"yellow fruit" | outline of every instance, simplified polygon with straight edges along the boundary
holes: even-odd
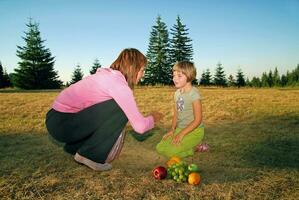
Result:
[[[173,158],[172,156],[170,160],[173,160],[177,162],[175,163],[180,163],[181,162],[181,158],[180,158],[177,156],[173,156]]]
[[[170,157],[172,158],[166,162],[168,163],[166,163],[168,167],[169,167],[174,164],[176,163],[180,163],[181,161],[182,160],[178,157],[176,156],[172,156],[174,157]]]
[[[188,183],[192,185],[198,185],[200,183],[201,179],[199,174],[195,172],[193,172],[189,174],[188,179]]]
[[[169,162],[168,160],[166,164],[168,168],[169,167],[176,163],[177,162],[173,160],[169,160]]]

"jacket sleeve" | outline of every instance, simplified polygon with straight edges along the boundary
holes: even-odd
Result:
[[[128,86],[127,84],[121,84],[109,89],[109,92],[111,96],[117,103],[124,112],[128,119],[131,125],[136,132],[142,134],[151,129],[154,127],[154,120],[152,116],[144,117],[140,112],[138,108],[132,91]]]

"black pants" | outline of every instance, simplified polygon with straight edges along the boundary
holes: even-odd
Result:
[[[52,109],[46,114],[46,126],[50,135],[60,142],[66,143],[65,150],[74,154],[77,152],[81,155],[93,161],[100,163],[104,163],[111,149],[128,121],[127,117],[115,101],[113,99],[89,107],[77,113],[64,113],[56,111]]]

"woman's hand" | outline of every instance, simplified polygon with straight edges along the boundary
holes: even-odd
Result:
[[[172,130],[170,131],[166,134],[164,135],[162,139],[165,140],[170,137],[173,137],[174,133]]]
[[[162,120],[160,119],[163,119],[164,115],[162,113],[155,111],[154,111],[150,114],[153,116],[155,124],[156,123],[158,122]]]

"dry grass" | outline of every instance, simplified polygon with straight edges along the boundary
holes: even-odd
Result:
[[[159,110],[165,114],[165,118],[154,131],[154,135],[144,142],[138,142],[129,135],[126,138],[126,143],[119,159],[114,162],[112,171],[102,173],[96,172],[74,162],[71,156],[63,152],[59,144],[54,143],[47,135],[44,123],[45,114],[58,92],[54,91],[26,92],[17,92],[7,90],[0,92],[0,199],[160,199],[164,200],[187,199],[297,199],[299,192],[299,90],[261,89],[233,89],[199,88],[203,97],[204,119],[206,126],[206,133],[205,142],[209,143],[211,148],[210,152],[197,154],[193,159],[201,168],[202,185],[193,187],[187,184],[178,184],[170,180],[157,181],[152,178],[151,171],[154,167],[165,163],[166,159],[157,155],[154,148],[170,124],[172,113],[172,96],[175,89],[168,87],[144,87],[135,89],[136,99],[142,112],[146,114],[153,110]]]

